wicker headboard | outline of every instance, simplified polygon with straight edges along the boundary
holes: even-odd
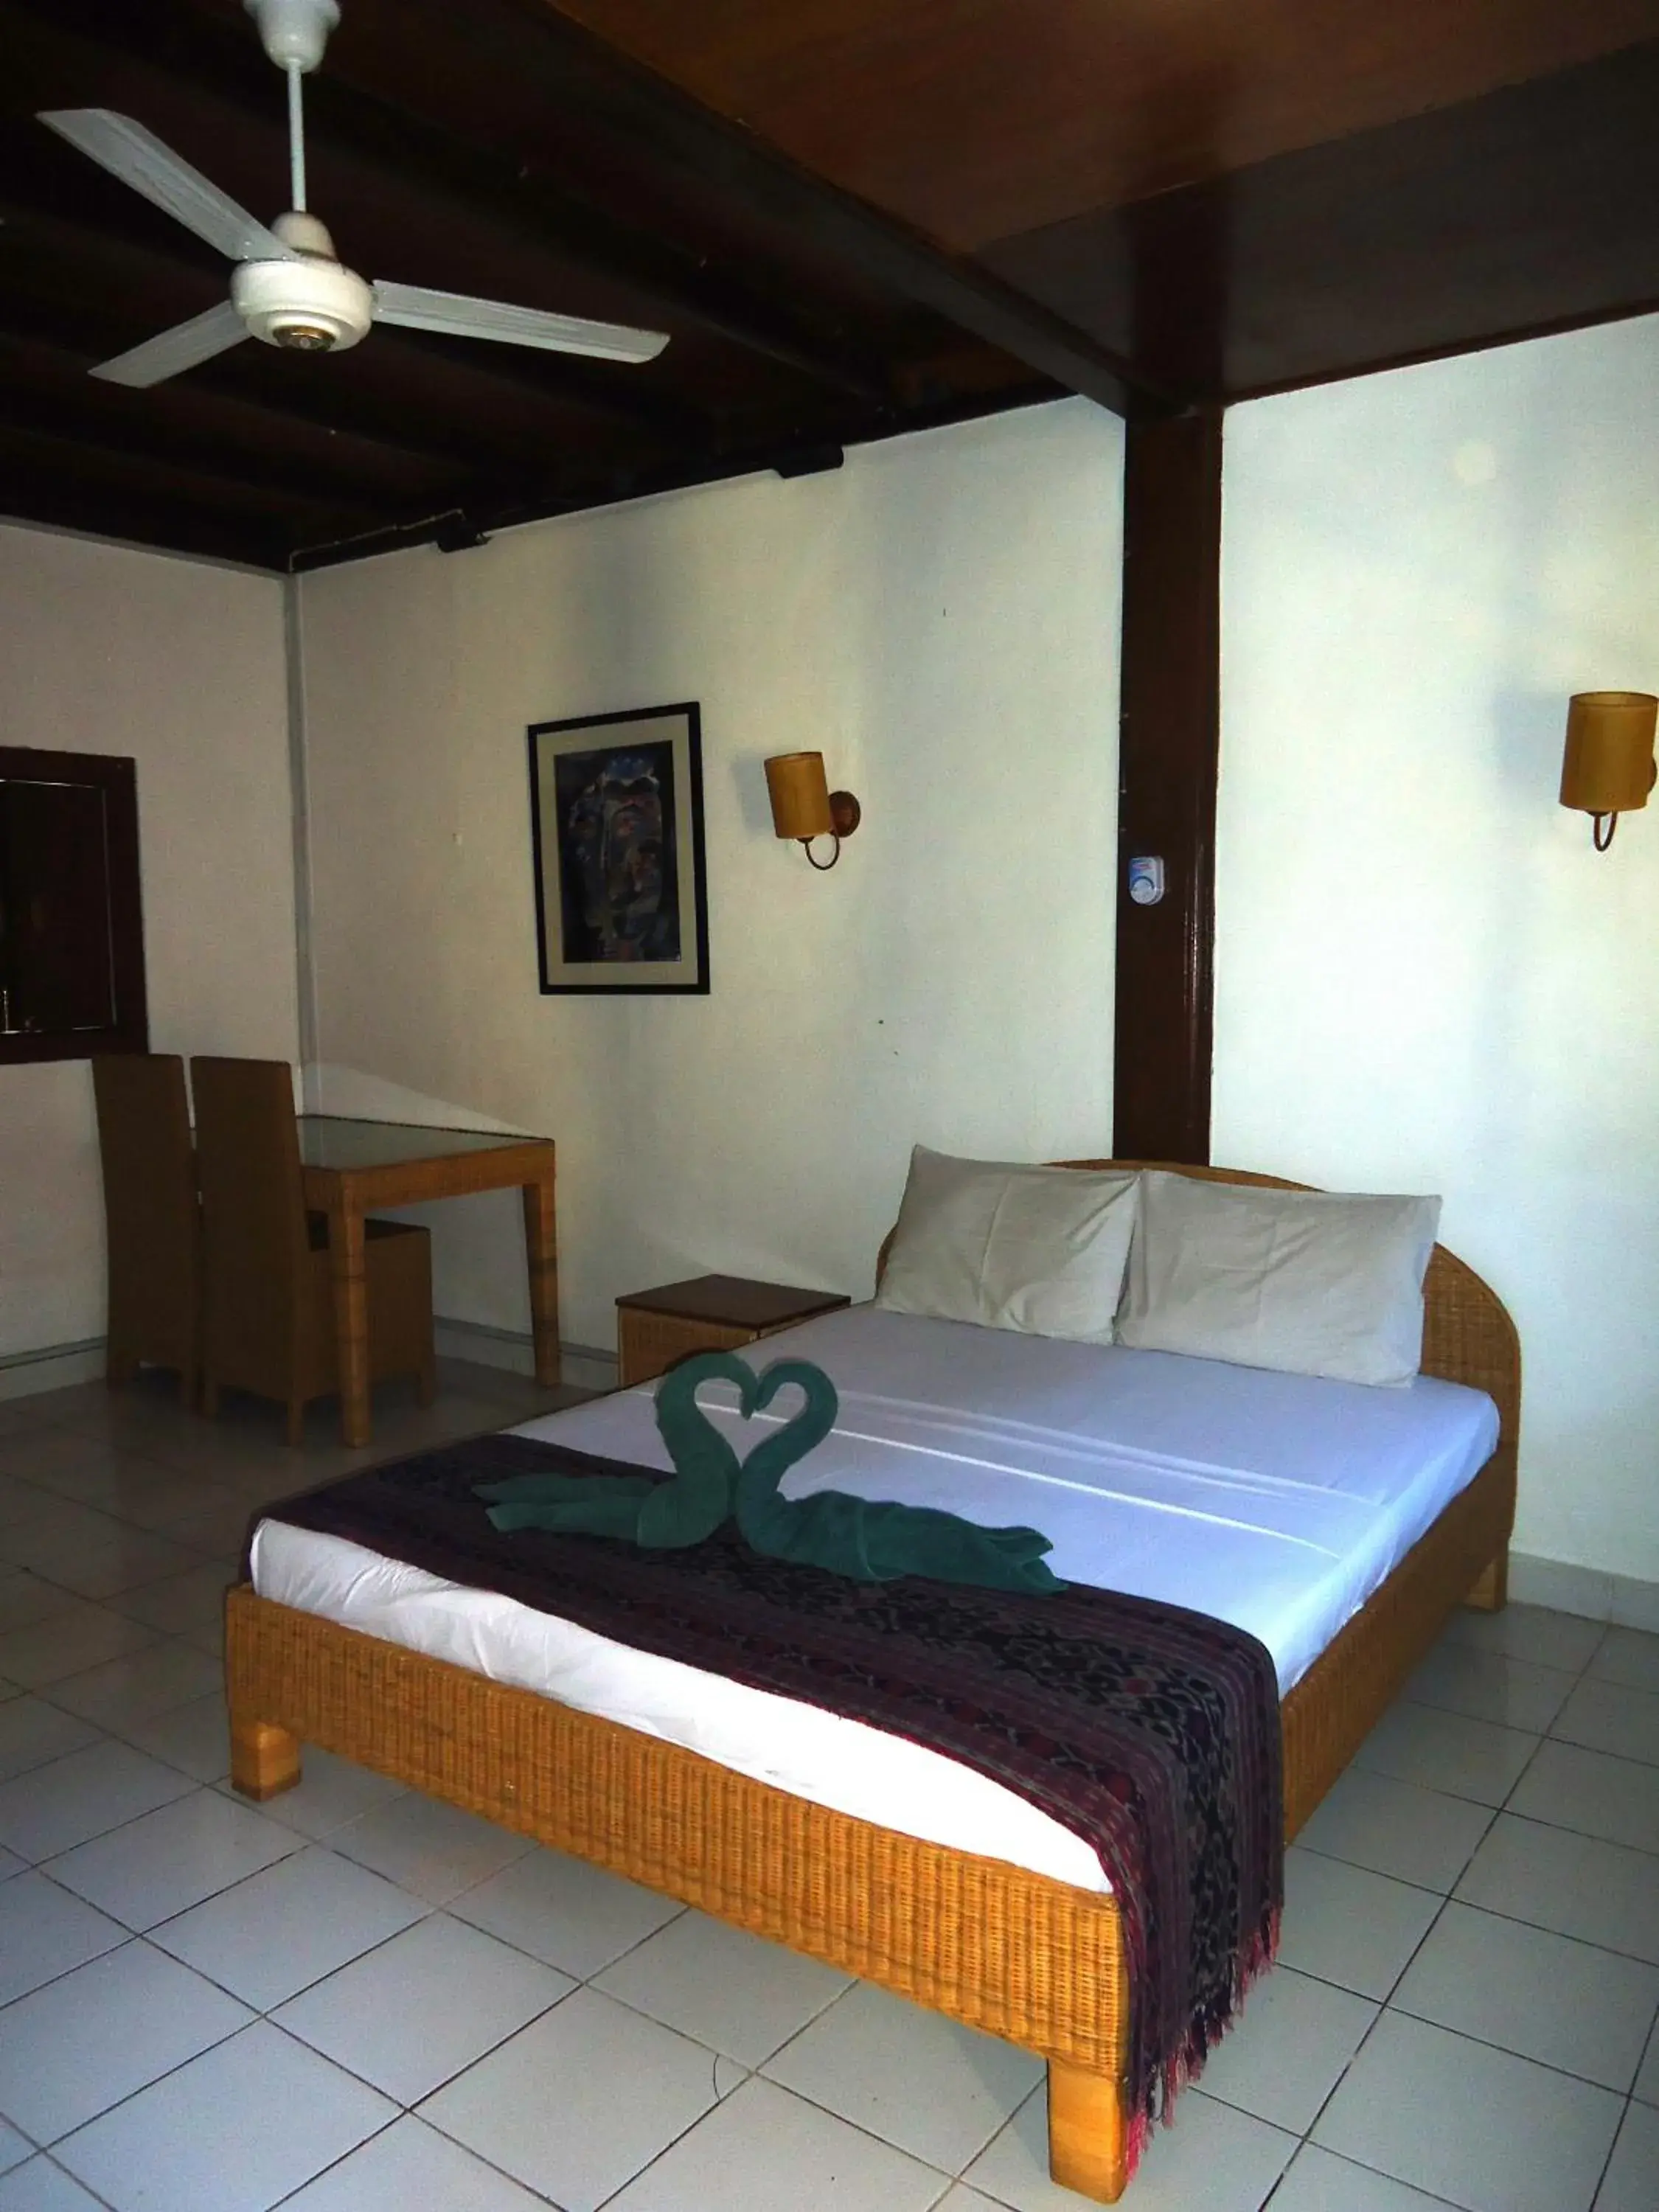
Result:
[[[1485,1391],[1493,1399],[1500,1416],[1500,1448],[1513,1455],[1518,1443],[1521,1398],[1521,1356],[1517,1333],[1504,1305],[1482,1278],[1455,1255],[1437,1243],[1431,1255],[1425,1283],[1423,1372]],[[1133,1171],[1151,1168],[1196,1178],[1283,1189],[1307,1189],[1314,1187],[1250,1171],[1180,1163],[1135,1160],[1074,1160],[1051,1164],[1070,1168]],[[890,1230],[881,1248],[876,1273],[879,1285],[894,1233]]]

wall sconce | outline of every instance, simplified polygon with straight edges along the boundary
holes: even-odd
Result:
[[[764,764],[776,837],[801,842],[811,866],[823,872],[833,866],[839,856],[842,840],[854,834],[862,817],[859,800],[848,791],[829,791],[823,756],[814,750],[769,757]],[[817,862],[811,850],[812,840],[827,834],[836,841],[830,861]]]
[[[1593,816],[1593,842],[1598,853],[1610,847],[1620,812],[1644,808],[1656,779],[1655,738],[1659,697],[1640,692],[1604,691],[1575,695],[1570,699],[1559,799],[1562,805],[1589,812]]]

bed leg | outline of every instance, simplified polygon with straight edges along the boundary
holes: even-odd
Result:
[[[255,1800],[267,1800],[295,1785],[301,1778],[301,1742],[291,1731],[261,1722],[243,1722],[233,1717],[231,1724],[231,1781],[237,1792]]]
[[[1496,1612],[1504,1608],[1507,1601],[1507,1579],[1508,1553],[1506,1548],[1493,1559],[1470,1589],[1464,1601],[1468,1607],[1487,1612]]]
[[[1127,2185],[1127,2136],[1121,2084],[1115,2079],[1049,2060],[1048,2069],[1048,2100],[1050,2176],[1055,2184],[1099,2203],[1116,2203]]]

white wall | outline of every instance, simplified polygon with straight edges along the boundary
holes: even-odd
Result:
[[[0,726],[9,744],[136,757],[150,1036],[156,1051],[297,1055],[293,874],[282,585],[276,580],[19,527],[0,526]],[[101,1196],[89,1069],[85,1060],[0,1067],[0,1357],[101,1335],[106,1317]]]
[[[1659,689],[1659,319],[1644,319],[1258,403],[1230,412],[1226,427],[1223,744],[1218,851],[1214,1157],[1346,1188],[1443,1191],[1444,1240],[1489,1277],[1518,1320],[1527,1370],[1518,1549],[1616,1574],[1659,1578],[1659,809],[1625,818],[1608,855],[1592,853],[1588,820],[1556,805],[1566,696],[1578,689]]]
[[[867,1291],[913,1140],[1017,1158],[1109,1150],[1121,425],[1080,401],[850,452],[842,471],[789,483],[763,477],[530,528],[459,556],[419,550],[308,576],[302,588],[320,1099],[332,1109],[379,1111],[400,1097],[435,1119],[478,1119],[554,1134],[559,1145],[563,1334],[609,1346],[618,1291],[710,1269]],[[702,704],[713,994],[706,999],[541,998],[537,988],[524,734],[529,722],[685,699]],[[485,1198],[433,1208],[440,1313],[503,1328],[526,1326],[520,1234],[512,1203]],[[822,876],[770,833],[761,760],[793,748],[816,748],[866,811],[837,868]]]

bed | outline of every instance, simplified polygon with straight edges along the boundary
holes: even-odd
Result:
[[[1028,2048],[1048,2061],[1051,2169],[1057,2181],[1098,2201],[1115,2202],[1124,2185],[1127,2134],[1121,2086],[1128,1996],[1115,1900],[1083,1869],[1032,1850],[995,1856],[797,1794],[669,1739],[241,1586],[228,1595],[227,1657],[234,1783],[247,1796],[267,1797],[298,1779],[301,1742],[312,1741]],[[1514,1329],[1498,1299],[1463,1263],[1437,1246],[1425,1283],[1425,1374],[1484,1392],[1496,1409],[1494,1447],[1444,1504],[1317,1656],[1274,1648],[1282,1680],[1286,1833],[1294,1835],[1458,1603],[1499,1606],[1514,1502],[1520,1365]],[[1182,1169],[1204,1178],[1298,1188],[1229,1170]],[[303,1599],[304,1582],[276,1583]]]

